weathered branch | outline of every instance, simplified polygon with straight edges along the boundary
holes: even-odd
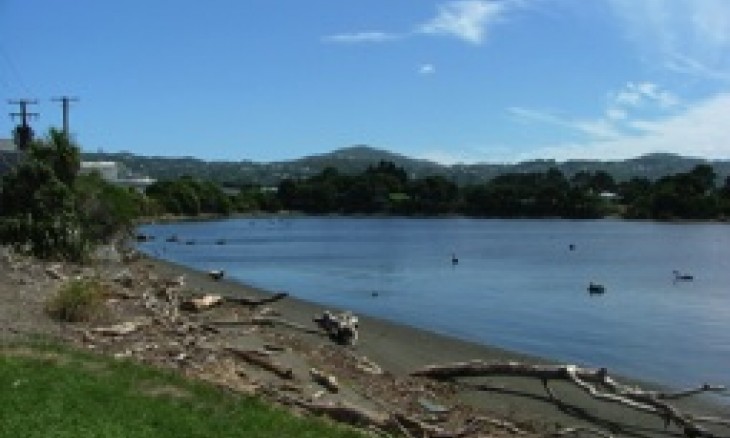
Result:
[[[244,297],[231,297],[229,296],[225,297],[225,301],[247,306],[257,306],[274,302],[282,299],[288,296],[288,293],[283,292],[267,297],[258,299],[254,298]]]
[[[180,307],[183,310],[194,311],[196,312],[209,309],[218,305],[224,300],[220,295],[207,294],[199,297],[192,297],[185,300],[181,302]]]
[[[706,392],[723,392],[728,391],[726,387],[722,385],[716,385],[704,384],[696,388],[691,388],[676,392],[672,393],[657,393],[657,398],[667,400],[674,400],[691,396]]]
[[[501,363],[489,363],[481,361],[473,361],[429,366],[413,372],[412,375],[441,379],[451,379],[460,377],[499,376],[536,378],[541,380],[551,399],[557,400],[547,384],[549,380],[566,380],[576,385],[592,397],[603,401],[620,404],[636,410],[660,416],[667,424],[674,423],[681,428],[687,437],[712,436],[710,432],[698,425],[698,423],[709,423],[726,426],[730,426],[730,420],[718,418],[694,416],[684,413],[664,400],[690,396],[702,392],[723,390],[724,388],[707,385],[673,394],[667,394],[651,391],[647,391],[618,383],[609,376],[605,368],[595,369],[580,368],[573,365],[534,365],[515,362]],[[599,390],[596,385],[601,385],[606,391]]]
[[[542,380],[567,380],[569,377],[565,366],[525,364],[518,362],[495,363],[476,360],[467,362],[459,362],[441,365],[431,365],[410,373],[414,376],[420,376],[443,380],[462,377],[503,376],[536,378]],[[582,380],[599,383],[603,382],[608,372],[604,369],[577,368],[576,372]]]
[[[284,379],[293,379],[294,375],[292,368],[285,367],[275,362],[265,355],[261,354],[261,352],[248,350],[242,350],[232,347],[226,347],[225,350],[231,353],[249,363],[256,365],[269,371]]]
[[[333,375],[327,374],[315,368],[311,368],[310,373],[314,381],[323,386],[329,391],[335,393],[339,392],[339,385],[335,376]]]
[[[325,335],[322,331],[317,329],[308,327],[282,318],[256,316],[249,319],[241,320],[232,320],[210,321],[206,322],[206,325],[211,326],[244,326],[248,325],[273,326],[279,325],[313,334]]]
[[[561,430],[553,434],[555,436],[559,436],[572,435],[577,434],[581,432],[587,432],[605,438],[614,438],[611,434],[602,430],[594,428],[581,426],[577,426],[573,427],[568,427]]]

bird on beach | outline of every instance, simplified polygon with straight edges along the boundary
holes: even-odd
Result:
[[[224,274],[224,271],[222,270],[212,270],[208,272],[208,274],[213,280],[217,281],[223,278]]]

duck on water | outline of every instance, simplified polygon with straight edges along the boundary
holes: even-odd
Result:
[[[597,283],[591,282],[590,281],[588,288],[587,288],[589,293],[592,294],[601,294],[605,293],[605,286]]]
[[[673,271],[674,277],[674,281],[693,281],[694,279],[693,275],[685,274],[680,273],[677,269]]]

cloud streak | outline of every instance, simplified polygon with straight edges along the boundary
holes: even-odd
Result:
[[[499,3],[494,1],[476,0],[462,0],[444,4],[439,6],[436,17],[417,27],[416,33],[455,37],[471,44],[481,44],[485,38],[488,26],[495,22],[504,12],[506,3]]]
[[[434,74],[436,70],[434,65],[432,64],[421,64],[418,69],[418,73],[421,75],[429,75]]]
[[[726,55],[730,50],[730,3],[726,0],[606,0],[613,11],[623,29],[626,36],[637,48],[643,58],[654,64],[659,64],[672,71],[712,80],[730,81],[730,61]]]
[[[322,41],[329,43],[355,44],[364,43],[384,43],[409,37],[425,35],[454,38],[473,45],[481,45],[485,40],[492,26],[500,20],[508,11],[523,5],[523,0],[453,0],[438,5],[435,17],[415,26],[413,30],[400,33],[385,32],[377,30],[336,34],[323,37]]]
[[[352,44],[365,43],[382,43],[392,41],[400,38],[400,36],[395,34],[378,31],[368,31],[366,32],[348,33],[338,34],[326,36],[321,39],[325,42],[336,43]]]
[[[691,105],[677,114],[654,121],[635,121],[630,123],[638,132],[631,133],[625,132],[611,138],[596,138],[583,142],[560,143],[537,149],[527,154],[518,155],[518,159],[553,157],[560,160],[573,159],[594,159],[598,157],[605,159],[623,159],[654,152],[666,152],[717,159],[728,159],[730,155],[730,144],[727,140],[730,136],[730,128],[725,117],[730,111],[730,93],[722,93]]]

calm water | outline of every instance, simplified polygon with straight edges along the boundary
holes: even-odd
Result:
[[[483,343],[588,366],[605,366],[617,373],[682,386],[705,382],[730,384],[730,226],[721,224],[669,224],[611,221],[344,218],[301,218],[293,219],[239,219],[214,222],[143,226],[141,231],[157,236],[158,240],[140,245],[142,250],[197,269],[224,269],[228,277],[269,290],[286,291],[301,298],[393,320]],[[585,289],[591,280],[606,285],[606,294],[590,296]],[[675,283],[671,272],[675,269],[692,274],[695,281]],[[176,233],[182,241],[195,240],[195,245],[168,243],[163,239]],[[226,245],[214,245],[217,239],[226,239]],[[460,262],[452,266],[452,252]]]

